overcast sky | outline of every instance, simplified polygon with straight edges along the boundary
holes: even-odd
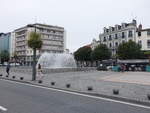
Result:
[[[98,39],[98,35],[103,31],[103,27],[107,26],[105,27],[113,26],[116,24],[120,24],[123,22],[128,22],[132,21],[133,17],[137,19],[138,23],[142,23],[144,28],[150,28],[150,0],[0,0],[0,32],[7,32],[12,31],[17,28],[24,26],[31,23],[35,23],[35,22],[61,26],[65,28],[67,32],[67,48],[71,50],[71,53],[80,47],[91,43],[93,38],[94,38]]]

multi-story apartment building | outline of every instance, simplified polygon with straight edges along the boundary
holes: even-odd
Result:
[[[37,50],[37,56],[39,56],[43,53],[45,52],[60,53],[64,52],[65,48],[65,43],[66,45],[65,38],[65,31],[63,27],[54,26],[42,24],[36,23],[34,24],[30,24],[15,30],[14,32],[15,36],[15,51],[19,58],[21,62],[25,65],[31,65],[32,61],[33,52],[31,48],[28,47],[27,42],[29,38],[29,36],[32,31],[36,31],[36,32],[41,34],[41,38],[43,43],[42,48],[39,50]]]
[[[118,45],[122,43],[122,42],[126,42],[130,40],[135,41],[136,41],[136,34],[137,28],[137,24],[136,20],[134,20],[130,23],[123,23],[120,25],[115,25],[114,27],[110,26],[109,28],[104,27],[104,29],[103,34],[102,32],[99,36],[99,39],[101,44],[106,44],[111,51],[112,51],[112,55],[115,55],[116,53],[116,52]]]

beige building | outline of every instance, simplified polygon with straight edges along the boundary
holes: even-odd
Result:
[[[136,34],[136,43],[140,44],[141,45],[141,49],[144,50],[150,50],[150,28],[148,29],[142,29],[142,25],[139,25],[139,27]]]
[[[63,27],[54,26],[42,24],[37,23],[35,24],[30,24],[24,27],[19,28],[14,31],[15,35],[15,51],[17,54],[21,62],[25,65],[31,65],[32,61],[33,52],[31,48],[29,48],[27,44],[27,40],[29,39],[29,36],[32,31],[36,31],[36,32],[41,34],[41,38],[43,42],[43,44],[41,50],[37,50],[37,56],[39,57],[42,53],[46,52],[51,53],[49,52],[56,53],[62,53],[64,52],[66,43],[65,38],[65,31]]]

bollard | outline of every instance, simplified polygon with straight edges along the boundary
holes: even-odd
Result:
[[[13,79],[15,79],[15,76],[12,76]]]
[[[147,94],[147,97],[149,101],[150,99],[150,94]]]
[[[113,89],[113,93],[114,95],[118,95],[119,93],[119,89]]]
[[[55,85],[55,82],[51,82],[51,85]]]
[[[71,84],[66,84],[66,88],[70,88],[71,86]]]
[[[6,75],[7,78],[10,76]]]
[[[4,75],[0,74],[1,77]]]
[[[87,89],[88,91],[92,91],[93,89],[93,87],[92,86],[88,86]]]
[[[41,84],[41,83],[44,81],[40,80],[37,82]]]
[[[20,77],[20,80],[23,80],[24,78],[25,77]]]

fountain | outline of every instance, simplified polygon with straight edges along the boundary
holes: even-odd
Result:
[[[73,56],[73,55],[65,53],[43,53],[40,57],[38,61],[37,65],[39,64],[41,65],[43,74],[56,73],[69,72],[80,71],[84,71],[95,70],[95,68],[89,67],[90,68],[86,67],[85,68],[77,67],[74,57]]]
[[[73,55],[65,53],[43,53],[40,57],[38,61],[37,65],[40,64],[41,64],[42,68],[56,69],[59,68],[76,68],[76,63],[74,59]]]

